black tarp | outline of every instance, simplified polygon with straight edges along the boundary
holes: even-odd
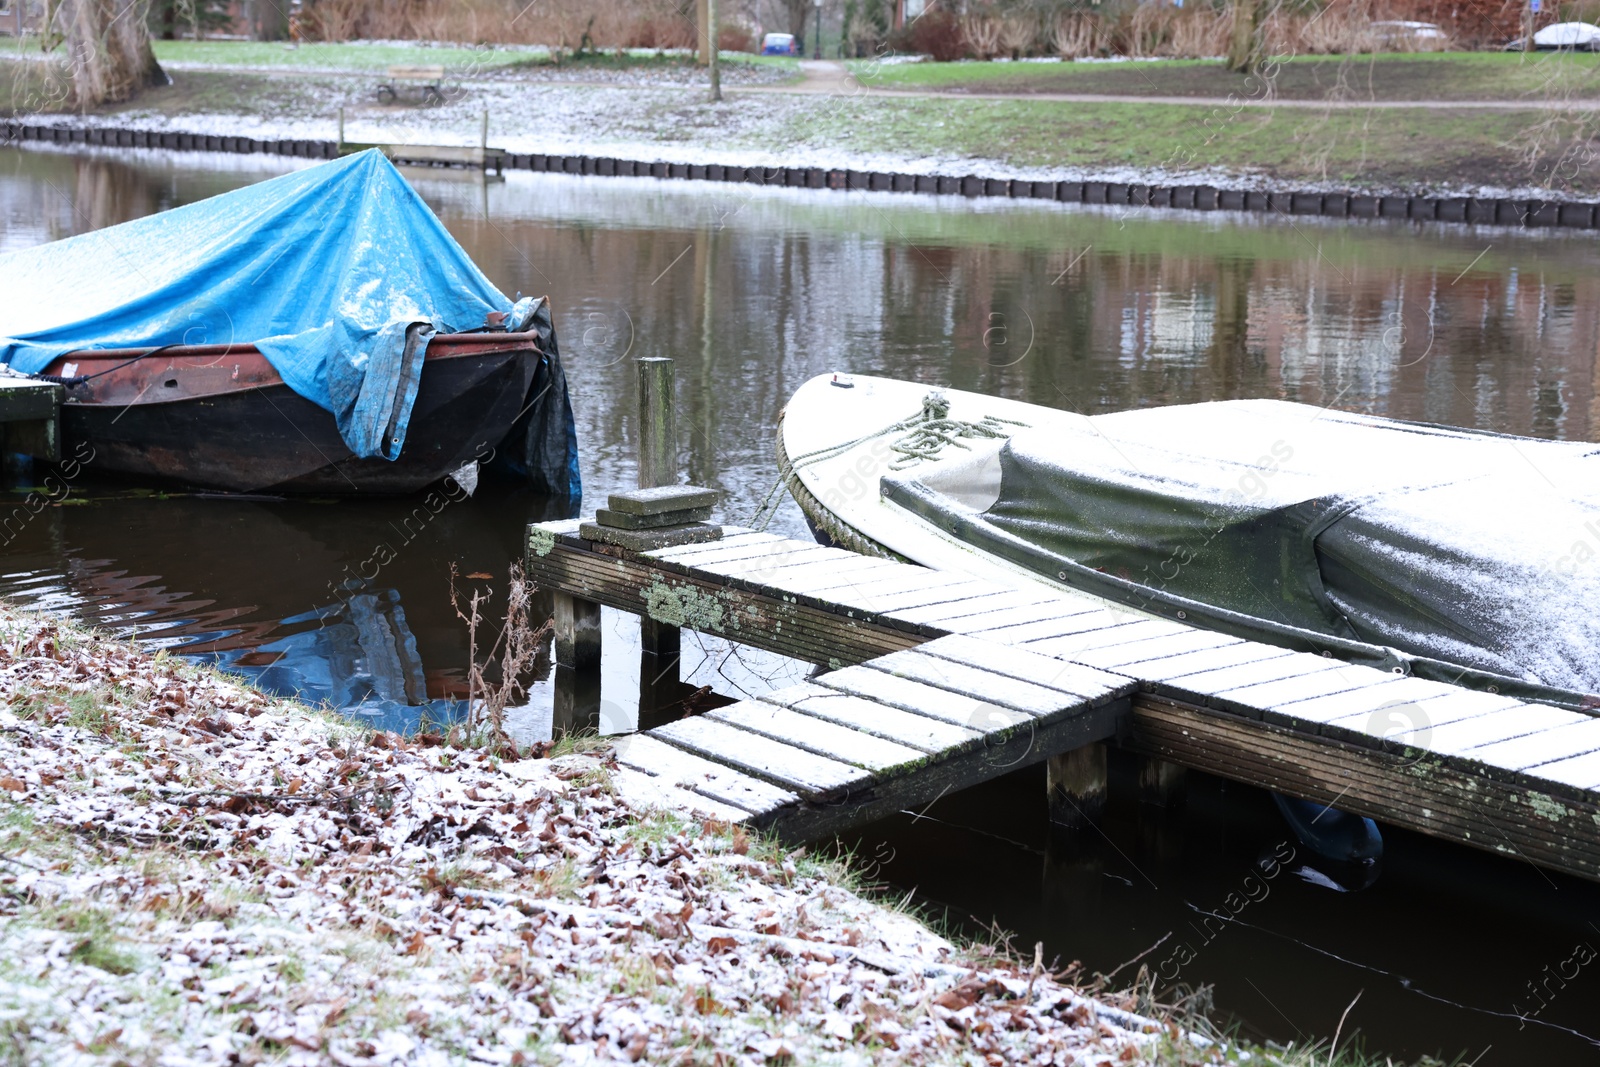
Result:
[[[1544,441],[1389,420],[1278,401],[1231,401],[1097,416],[1063,428],[1019,433],[1002,448],[998,465],[932,465],[912,487],[884,485],[888,495],[965,517],[972,535],[1038,547],[1027,564],[1043,570],[1064,559],[1150,598],[1180,598],[1268,624],[1378,646],[1577,692],[1600,692],[1600,452],[1593,444]],[[979,502],[976,515],[955,501]]]

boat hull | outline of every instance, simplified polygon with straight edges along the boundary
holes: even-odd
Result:
[[[80,353],[51,365],[49,374],[100,375],[68,390],[62,409],[63,435],[70,453],[93,456],[91,470],[198,489],[238,492],[361,494],[402,494],[430,485],[472,460],[487,461],[522,409],[541,356],[530,335],[443,335],[430,342],[402,452],[396,460],[356,457],[343,442],[332,414],[292,391],[253,347],[199,346],[172,349],[118,368],[133,354],[116,352]]]

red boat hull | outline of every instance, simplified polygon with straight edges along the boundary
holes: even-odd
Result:
[[[169,349],[132,362],[138,350],[109,350],[75,353],[49,366],[49,375],[98,377],[68,388],[62,410],[63,440],[69,453],[82,441],[94,450],[89,469],[203,489],[242,492],[358,494],[395,494],[415,491],[440,479],[475,458],[486,462],[521,412],[541,356],[533,333],[440,335],[430,340],[402,453],[396,461],[357,458],[344,444],[332,414],[293,392],[254,346],[189,346]]]

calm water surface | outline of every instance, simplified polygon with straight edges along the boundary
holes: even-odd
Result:
[[[1340,223],[871,194],[820,194],[674,182],[514,175],[503,184],[423,172],[412,181],[501,289],[553,298],[577,416],[589,506],[634,480],[634,357],[671,355],[677,362],[684,467],[691,480],[723,490],[725,520],[748,519],[774,486],[773,425],[788,395],[809,376],[831,370],[891,375],[1088,412],[1214,399],[1266,396],[1542,437],[1596,440],[1600,336],[1600,247],[1591,236],[1387,222]],[[1600,947],[1600,888],[1394,830],[1378,883],[1348,892],[1295,861],[1268,883],[1246,882],[1263,857],[1284,853],[1286,833],[1264,793],[1196,776],[1187,808],[1174,816],[1116,802],[1099,835],[1072,848],[1050,840],[1037,768],[870,826],[850,843],[884,882],[972,933],[997,923],[1021,945],[1099,971],[1174,973],[1190,989],[1209,985],[1215,1011],[1255,1036],[1288,1042],[1331,1036],[1354,997],[1342,1034],[1397,1058],[1462,1054],[1482,1065],[1600,1061],[1600,962],[1573,969],[1583,945]],[[526,521],[558,516],[550,503],[499,485],[407,527],[416,501],[248,501],[165,494],[85,477],[64,506],[47,509],[2,550],[0,593],[218,660],[272,687],[332,703],[392,728],[447,714],[465,673],[465,636],[448,605],[449,571],[502,575]],[[0,151],[0,250],[21,248],[159,211],[284,172],[288,161],[197,156]],[[686,679],[734,696],[797,679],[805,668],[687,637]],[[637,624],[610,612],[603,713],[609,729],[627,729],[637,709]],[[373,582],[346,584],[379,544],[397,551]],[[538,732],[553,700],[548,682],[535,691],[522,727]],[[1226,924],[1208,916],[1245,891],[1257,899]],[[786,502],[773,528],[805,537],[799,512]]]

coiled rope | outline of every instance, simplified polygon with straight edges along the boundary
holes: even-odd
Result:
[[[918,463],[935,459],[944,448],[952,446],[971,451],[962,439],[994,439],[1012,436],[1015,428],[1028,426],[1025,422],[991,416],[974,421],[949,418],[950,401],[941,390],[933,390],[924,397],[920,411],[881,429],[849,441],[792,457],[787,455],[780,442],[778,450],[780,477],[761,504],[751,525],[763,531],[776,513],[779,492],[787,485],[798,502],[812,501],[816,508],[802,508],[839,543],[852,547],[850,541],[867,539],[852,529],[846,537],[837,536],[832,528],[840,524],[804,487],[797,474],[802,468],[840,456],[872,440],[896,433],[900,435],[888,447],[893,456],[886,465],[892,471],[904,470]],[[869,541],[881,555],[888,551]]]

